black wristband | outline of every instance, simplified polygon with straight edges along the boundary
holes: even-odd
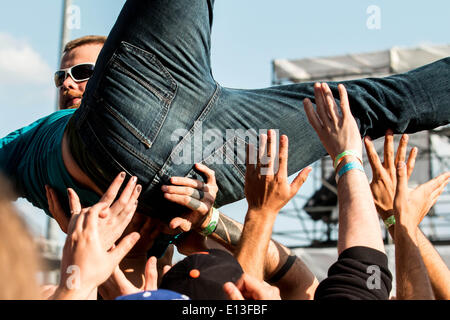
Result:
[[[288,271],[291,268],[295,261],[297,257],[296,255],[290,255],[283,266],[278,270],[278,272],[269,279],[268,282],[274,283],[280,280]]]

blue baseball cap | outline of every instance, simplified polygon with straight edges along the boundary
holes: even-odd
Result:
[[[116,298],[116,300],[189,300],[191,299],[187,296],[171,290],[161,289],[157,290],[151,291],[145,291],[133,294],[121,296]]]

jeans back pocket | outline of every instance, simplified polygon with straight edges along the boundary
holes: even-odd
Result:
[[[166,118],[177,90],[177,84],[169,72],[153,53],[141,49],[126,42],[122,42],[110,59],[102,77],[101,83],[95,95],[96,99],[102,100],[105,107],[102,111],[107,111],[109,116],[105,116],[105,125],[119,134],[122,127],[144,144],[147,149],[151,148]],[[118,123],[121,128],[117,128]]]
[[[218,208],[224,205],[243,199],[245,196],[244,192],[245,174],[246,169],[245,160],[245,153],[247,146],[247,142],[235,136],[233,138],[229,139],[221,146],[212,152],[208,152],[201,162],[215,172],[216,181],[219,189],[215,202],[215,207]],[[187,177],[200,180],[206,182],[205,178],[194,168],[185,176]]]

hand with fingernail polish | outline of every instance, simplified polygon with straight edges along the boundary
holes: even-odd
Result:
[[[121,173],[116,177],[102,197],[96,205],[101,209],[99,212],[99,231],[102,236],[103,245],[105,249],[109,249],[114,243],[124,232],[119,223],[133,218],[142,186],[137,183],[137,177],[130,178],[118,200],[114,202],[118,192],[126,177],[126,173]],[[70,214],[66,214],[62,208],[55,191],[50,187],[46,185],[46,190],[49,207],[49,210],[64,232],[68,234],[69,218],[75,214],[85,213],[91,209],[91,207],[83,208],[80,201],[79,197],[73,189],[68,189],[68,196],[69,200]]]
[[[115,199],[125,178],[125,174],[120,174],[113,182],[99,202],[90,208],[81,208],[78,197],[74,192],[70,200],[70,207],[73,212],[67,228],[68,235],[64,246],[61,264],[61,278],[60,283],[53,297],[55,299],[87,299],[95,289],[109,278],[118,265],[140,238],[140,234],[136,232],[131,233],[115,244],[120,237],[131,220],[137,207],[137,199],[141,190],[140,186],[136,185],[137,179],[132,177],[116,201]],[[111,218],[106,225],[101,221],[109,217]]]

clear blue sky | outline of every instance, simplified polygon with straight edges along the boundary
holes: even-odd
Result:
[[[215,7],[214,25],[212,35],[212,65],[215,78],[224,86],[242,88],[255,88],[269,86],[271,79],[271,61],[276,58],[300,58],[364,52],[386,49],[395,46],[414,46],[422,44],[450,44],[449,32],[450,28],[450,2],[439,0],[418,1],[404,0],[388,1],[347,0],[341,1],[330,0],[316,1],[286,0],[273,1],[265,0],[217,0]],[[52,73],[58,64],[58,52],[62,6],[62,1],[0,0],[0,137],[54,111],[56,93],[52,80]],[[81,10],[81,29],[72,31],[71,38],[92,34],[107,35],[124,2],[123,0],[73,0]],[[369,30],[366,25],[368,17],[366,10],[371,5],[377,5],[381,10],[381,30]],[[26,207],[29,218],[37,233],[45,233],[45,227],[41,214]],[[245,212],[245,202],[241,201],[223,210],[242,222]],[[277,226],[288,225],[290,230],[296,227],[295,222],[277,222]]]

